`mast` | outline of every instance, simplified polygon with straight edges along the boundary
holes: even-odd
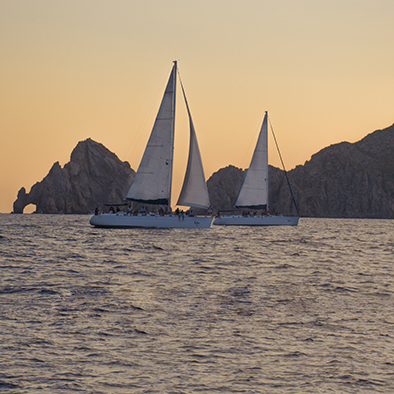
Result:
[[[177,61],[173,61],[174,65],[173,84],[173,95],[172,116],[172,130],[171,137],[172,141],[171,142],[170,163],[171,169],[170,168],[169,185],[169,189],[168,208],[168,212],[171,212],[171,198],[172,188],[173,166],[173,159],[174,145],[175,123],[175,118],[176,96],[176,91],[177,65]]]
[[[268,178],[269,180],[268,173],[269,170],[268,165],[268,111],[265,111],[265,116],[267,119],[267,131],[265,134],[265,146],[267,147],[266,162],[266,172],[267,176],[266,187],[266,211],[268,214],[269,210],[269,185]]]

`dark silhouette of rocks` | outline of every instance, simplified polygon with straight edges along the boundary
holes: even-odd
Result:
[[[312,156],[311,160],[293,170],[291,174],[292,182],[295,186],[295,194],[298,199],[301,211],[304,216],[337,217],[352,218],[394,218],[394,125],[385,129],[375,131],[356,143],[343,142],[326,148]]]
[[[225,211],[233,210],[236,201],[245,176],[245,171],[234,166],[230,165],[230,166],[223,168],[216,172],[208,179],[207,184],[208,191],[211,204],[215,212],[220,210]]]
[[[134,179],[135,173],[130,167],[129,163],[120,161],[117,156],[102,145],[90,139],[78,143],[71,155],[70,162],[61,167],[58,162],[54,163],[48,174],[42,181],[35,184],[28,194],[23,186],[19,191],[17,199],[14,203],[14,213],[23,213],[23,209],[29,204],[36,204],[36,212],[54,214],[58,213],[71,214],[86,214],[94,211],[96,207],[104,210],[104,203],[121,203]]]
[[[299,210],[300,216],[313,217],[368,218],[394,218],[394,125],[385,129],[375,131],[356,143],[343,142],[326,147],[312,156],[310,160],[288,172],[288,176]],[[25,206],[31,203],[36,205],[37,212],[50,213],[68,213],[79,214],[93,212],[96,207],[104,209],[103,203],[121,203],[134,179],[135,173],[128,163],[120,161],[116,155],[97,142],[88,139],[77,144],[71,155],[70,161],[62,169],[58,162],[54,164],[46,177],[32,187],[30,193],[26,193],[25,188],[21,188],[14,206],[14,213],[22,213]],[[214,212],[233,209],[246,172],[231,165],[214,172],[207,182],[211,202]],[[269,166],[269,201],[270,213],[296,214],[284,172],[277,168]]]

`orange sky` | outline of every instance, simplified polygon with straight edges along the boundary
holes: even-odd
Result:
[[[23,186],[29,191],[34,183],[43,179],[55,161],[65,164],[77,142],[89,137],[101,143],[137,169],[174,59],[177,59],[194,121],[207,178],[220,168],[231,164],[244,168],[248,166],[265,110],[269,112],[287,169],[303,163],[325,146],[343,141],[355,142],[374,130],[390,126],[394,121],[394,53],[393,49],[394,25],[394,0],[334,0],[327,2],[312,0],[202,0],[195,2],[180,0],[158,1],[113,0],[55,1],[49,0],[0,1],[0,126],[2,141],[0,148],[0,212],[10,212],[18,191]],[[188,133],[184,104],[180,103],[177,114],[174,194],[179,191],[185,167]],[[271,143],[269,163],[280,166],[277,155]]]

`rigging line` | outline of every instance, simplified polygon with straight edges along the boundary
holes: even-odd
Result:
[[[149,129],[147,132],[146,130],[148,126],[148,121],[150,122],[152,117],[154,114],[155,106],[158,100],[160,100],[160,95],[162,91],[162,87],[160,85],[157,89],[153,96],[149,105],[147,108],[146,112],[143,116],[142,120],[137,128],[136,126],[136,131],[133,135],[129,144],[126,148],[127,148],[123,156],[127,161],[131,161],[131,158],[134,158],[134,154],[142,136],[146,137],[147,134],[149,140]],[[169,78],[165,76],[163,85],[164,83],[165,87],[165,81]],[[138,169],[139,163],[138,161],[136,169]]]
[[[279,156],[286,178],[293,202],[297,212],[297,215],[299,215],[298,207],[297,206],[292,189],[290,183],[285,166],[279,148],[274,131],[270,119],[269,120],[271,130],[275,143]]]
[[[254,137],[255,139],[250,138],[249,140],[250,140],[249,144],[240,162],[242,167],[240,168],[244,171],[248,169],[251,163],[251,159],[253,156],[253,149],[256,145],[256,139],[257,141],[260,133],[261,125],[261,124],[257,126],[257,130],[258,131],[254,132]],[[257,134],[257,138],[255,137]]]
[[[189,117],[189,118],[191,117],[188,103],[186,97],[183,85],[180,74],[179,69],[177,70],[178,72],[178,76],[181,87],[185,102],[187,110]]]

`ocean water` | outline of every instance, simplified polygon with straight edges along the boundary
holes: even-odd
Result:
[[[301,219],[298,227],[246,228],[214,227],[208,230],[130,230],[96,229],[89,226],[89,216],[33,215],[4,215],[0,216],[0,391],[14,393],[357,393],[394,393],[394,220]]]

